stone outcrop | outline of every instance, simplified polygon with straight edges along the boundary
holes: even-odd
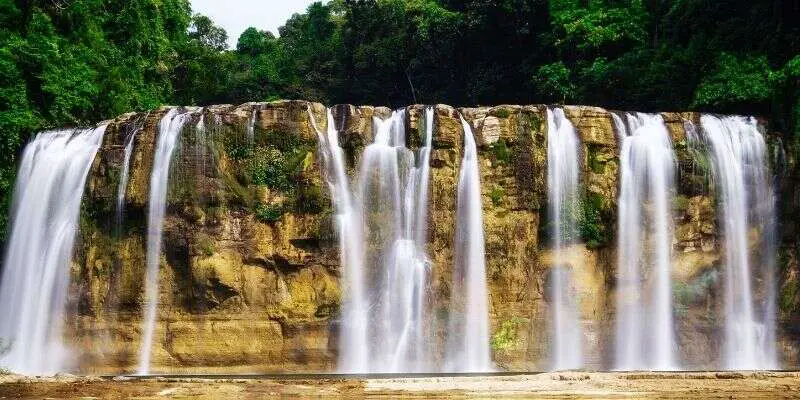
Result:
[[[325,106],[301,100],[212,106],[196,110],[183,133],[172,165],[160,276],[159,311],[152,370],[168,372],[328,371],[335,368],[339,313],[343,295],[333,211],[316,152],[317,135],[309,115],[323,131],[327,123]],[[545,106],[503,106],[458,109],[436,104],[431,170],[428,254],[432,261],[431,293],[433,331],[439,341],[444,342],[452,268],[456,190],[463,138],[461,116],[472,126],[479,147],[489,287],[493,358],[502,369],[531,370],[547,368],[550,311],[546,288],[552,258],[548,248],[546,208],[547,130]],[[167,107],[147,113],[127,114],[111,121],[91,173],[82,207],[81,231],[72,272],[67,335],[75,352],[75,369],[84,372],[130,372],[135,368],[141,335],[149,181],[159,122]],[[679,185],[675,198],[674,290],[681,356],[685,366],[699,368],[716,365],[720,344],[714,340],[720,328],[721,259],[715,197],[701,149],[692,148],[686,139],[700,119],[695,113],[663,113],[677,152]],[[610,112],[596,107],[568,106],[565,113],[577,128],[582,142],[583,214],[588,234],[565,252],[576,267],[576,282],[590,368],[608,367],[613,347],[616,241],[645,239],[616,237],[616,207],[619,188],[619,147]],[[373,135],[373,117],[387,117],[391,111],[382,107],[339,105],[331,109],[351,173]],[[781,252],[782,322],[796,318],[795,305],[800,303],[800,271],[795,250]],[[116,221],[116,199],[126,137],[137,130],[121,225]],[[407,137],[411,148],[419,147],[423,106],[407,107]],[[786,364],[797,365],[796,334],[785,328],[782,341]],[[253,145],[248,142],[247,124],[255,114]],[[196,129],[202,115],[206,130]]]

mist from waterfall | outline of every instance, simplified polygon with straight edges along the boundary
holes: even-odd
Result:
[[[583,366],[582,332],[579,312],[575,299],[575,292],[572,286],[573,273],[572,269],[582,267],[578,265],[569,265],[563,251],[566,243],[577,231],[576,213],[579,209],[579,169],[580,143],[574,126],[566,117],[562,108],[551,109],[547,108],[547,173],[548,195],[548,219],[552,241],[552,261],[550,272],[549,296],[551,305],[551,313],[550,368],[554,370],[576,369]]]
[[[0,287],[0,336],[4,346],[10,346],[7,353],[0,356],[0,365],[18,373],[30,375],[54,374],[64,369],[70,358],[69,352],[62,342],[64,317],[74,241],[79,229],[79,213],[86,180],[96,154],[101,144],[106,125],[92,129],[62,130],[39,133],[25,148],[17,175],[11,212],[11,227]]]
[[[676,161],[670,136],[662,117],[657,114],[625,113],[626,122],[618,115],[612,114],[621,141],[620,160],[620,190],[618,214],[618,255],[616,337],[615,368],[619,370],[673,370],[677,368],[675,357],[676,349],[671,274],[673,227],[672,203],[674,198]]]
[[[446,372],[488,372],[493,369],[490,352],[488,296],[485,259],[485,247],[479,163],[476,145],[471,126],[461,117],[461,121],[464,133],[463,155],[459,173],[457,190],[456,223],[454,250],[453,280],[451,290],[450,322],[447,333],[447,343],[444,366]]]
[[[190,115],[189,113],[179,112],[177,108],[172,108],[162,118],[159,124],[158,134],[150,183],[150,191],[148,215],[148,230],[146,259],[147,263],[145,282],[145,307],[142,328],[143,332],[137,374],[145,375],[150,373],[150,363],[154,332],[157,318],[158,298],[158,279],[161,256],[163,225],[166,207],[169,173],[173,153],[182,130]]]
[[[365,148],[354,184],[350,186],[346,171],[344,151],[340,145],[332,113],[328,110],[328,128],[324,135],[317,129],[323,162],[336,213],[345,295],[340,323],[338,369],[343,372],[361,373],[372,372],[427,372],[431,370],[429,346],[430,338],[426,337],[426,296],[429,262],[425,251],[428,223],[427,217],[430,155],[432,139],[433,109],[425,110],[425,143],[416,153],[406,147],[405,126],[406,114],[404,110],[396,111],[386,120],[374,119],[374,142]]]
[[[705,139],[709,146],[713,167],[713,175],[718,191],[718,219],[722,225],[724,240],[724,300],[725,310],[724,367],[730,369],[774,369],[778,367],[776,351],[775,317],[776,311],[774,258],[775,246],[775,200],[766,158],[766,144],[754,118],[735,116],[720,117],[711,115],[701,115],[701,121]],[[750,258],[751,238],[754,229],[759,229],[763,258],[754,263]],[[756,300],[756,293],[763,293],[763,301]]]

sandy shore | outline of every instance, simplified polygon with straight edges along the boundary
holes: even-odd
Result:
[[[45,378],[35,378],[11,375],[0,376],[0,398],[44,398],[67,399],[106,398],[116,399],[129,398],[152,399],[190,398],[215,399],[249,399],[285,396],[331,398],[496,398],[500,397],[558,399],[608,398],[731,399],[800,398],[800,372],[617,373],[583,372],[570,372],[501,376],[385,377],[348,377],[330,376],[218,378],[162,377],[135,378],[127,377],[90,377],[60,376]]]

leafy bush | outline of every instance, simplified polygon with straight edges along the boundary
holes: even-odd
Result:
[[[601,217],[602,199],[598,195],[591,193],[587,193],[580,202],[580,212],[577,216],[577,221],[580,238],[585,242],[588,248],[595,248],[600,247],[606,244],[608,240],[607,235],[607,229]]]
[[[283,153],[277,149],[273,148],[258,147],[253,152],[252,156],[248,161],[248,166],[251,183],[257,185],[265,185],[272,189],[286,191],[290,189],[289,175]]]
[[[241,135],[237,135],[232,132],[232,134],[228,134],[222,135],[225,151],[230,158],[234,160],[244,160],[251,156],[253,149],[252,145],[243,137]]]
[[[283,213],[283,209],[282,206],[278,205],[267,204],[259,203],[255,208],[254,212],[255,216],[259,221],[267,223],[272,223],[278,221],[281,217]]]

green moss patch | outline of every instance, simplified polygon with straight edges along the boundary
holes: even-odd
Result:
[[[519,336],[518,331],[522,324],[526,322],[526,319],[519,317],[513,317],[510,319],[502,322],[499,328],[491,339],[491,347],[495,350],[508,350],[517,346],[519,341]]]
[[[503,197],[505,196],[505,190],[501,187],[496,185],[494,186],[493,186],[489,193],[489,196],[491,200],[493,205],[496,207],[500,205],[501,205]]]

